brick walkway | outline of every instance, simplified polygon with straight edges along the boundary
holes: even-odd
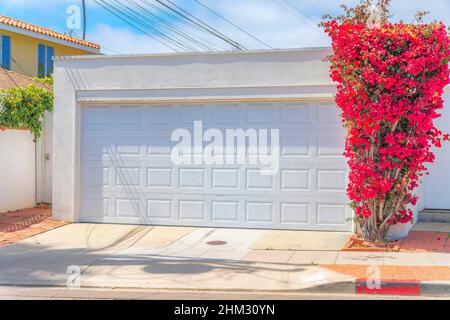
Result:
[[[67,224],[69,222],[61,221],[56,221],[51,218],[51,209],[45,206],[40,206],[40,207],[25,209],[23,210],[0,213],[0,246],[8,245],[27,238],[50,230]]]
[[[365,252],[384,252],[388,251],[399,252],[407,252],[414,253],[427,252],[450,253],[450,233],[446,232],[428,231],[411,231],[406,238],[398,241],[389,243],[388,248],[369,246],[360,246],[357,241],[363,241],[358,239],[353,239],[356,235],[350,237],[350,239],[342,249],[342,251]]]
[[[375,266],[379,268],[381,279],[386,280],[407,280],[430,281],[450,281],[450,267],[446,266]],[[374,269],[369,269],[370,266],[366,265],[332,264],[321,265],[321,266],[333,271],[351,276],[357,279],[366,278],[372,275]]]
[[[399,242],[400,247],[400,251],[407,252],[435,252],[450,253],[450,234],[445,232],[423,231],[411,231],[405,239]]]

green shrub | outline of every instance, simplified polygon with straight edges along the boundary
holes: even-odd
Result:
[[[32,85],[25,87],[17,87],[0,91],[0,126],[4,126],[12,128],[28,128],[34,136],[35,142],[42,132],[44,111],[53,111],[53,93],[45,89]]]

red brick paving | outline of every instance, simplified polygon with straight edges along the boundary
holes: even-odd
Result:
[[[399,242],[400,250],[402,252],[437,252],[446,253],[450,252],[450,240],[449,233],[442,232],[424,231],[411,231],[407,237]]]
[[[450,267],[446,266],[378,266],[380,269],[380,278],[384,280],[423,281],[450,281]],[[368,270],[368,265],[331,264],[326,265],[321,265],[321,267],[340,273],[354,277],[356,279],[363,279],[373,275],[373,269]]]
[[[51,218],[52,216],[51,209],[46,206],[40,206],[38,207],[15,211],[0,213],[0,246],[8,245],[27,238],[50,230],[68,224],[68,222],[62,221],[56,221]]]
[[[358,242],[363,241],[358,239],[354,240],[353,235],[341,251],[378,252],[384,252],[388,251],[399,252],[429,252],[450,253],[450,233],[445,232],[425,231],[411,231],[406,238],[395,242],[389,243],[389,245],[385,247],[366,246],[361,246]]]

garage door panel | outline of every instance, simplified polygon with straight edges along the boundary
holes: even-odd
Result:
[[[318,226],[344,226],[348,223],[347,220],[349,216],[348,207],[346,203],[341,203],[341,204],[325,202],[319,202],[316,207],[316,211],[317,223]]]
[[[142,123],[143,115],[145,109],[141,107],[120,106],[114,110],[113,117],[114,121],[113,122],[114,128],[121,129],[134,129],[142,127]]]
[[[134,223],[151,224],[266,228],[349,231],[351,224],[346,220],[351,214],[345,193],[348,171],[345,159],[342,155],[343,144],[339,137],[345,136],[340,123],[336,121],[336,111],[331,116],[326,113],[333,106],[313,104],[250,104],[195,106],[134,106],[82,107],[82,133],[80,187],[80,220],[88,222]],[[175,165],[170,158],[171,149],[176,143],[171,141],[171,133],[178,128],[184,128],[193,133],[193,123],[196,119],[203,121],[203,129],[215,128],[225,133],[226,129],[263,129],[277,128],[280,132],[280,146],[279,171],[273,175],[263,175],[258,164],[209,164]],[[247,158],[253,154],[247,150]]]
[[[84,128],[89,129],[95,130],[108,129],[111,127],[112,121],[112,117],[115,115],[111,112],[111,108],[107,107],[91,107],[83,111],[82,117],[82,121]]]
[[[81,187],[97,187],[101,189],[106,186],[110,186],[112,180],[110,174],[110,167],[105,167],[100,164],[98,165],[94,165],[82,168],[81,172],[80,183]]]
[[[322,135],[318,136],[317,143],[317,153],[318,157],[331,157],[344,158],[343,153],[345,146],[345,135],[343,135],[342,130],[336,130],[332,131],[330,130],[328,135]]]
[[[331,128],[335,128],[335,124],[341,122],[341,112],[339,108],[336,108],[336,106],[330,103],[319,103],[317,106],[316,110],[317,118],[317,123],[320,125],[324,124]]]
[[[246,122],[247,124],[258,125],[264,125],[264,127],[275,124],[277,121],[277,114],[273,108],[268,106],[264,106],[262,107],[250,107],[246,109]]]
[[[256,197],[249,200],[237,200],[231,197],[204,196],[200,198],[195,194],[179,196],[175,195],[172,199],[162,195],[155,195],[148,199],[140,199],[131,197],[125,198],[116,197],[112,203],[106,198],[90,199],[82,209],[87,213],[83,217],[83,221],[92,222],[127,223],[196,226],[214,226],[260,228],[274,228],[274,223],[278,229],[327,230],[348,231],[348,219],[350,215],[345,203],[338,200],[334,203],[325,198],[323,202],[311,203],[308,198],[282,199],[278,201],[270,202],[267,198]]]
[[[300,224],[304,225],[308,225],[312,222],[311,219],[311,211],[309,202],[303,202],[288,201],[280,203],[280,223],[284,225],[296,225]]]
[[[313,111],[310,106],[302,106],[293,105],[289,106],[282,106],[281,109],[281,123],[290,124],[311,124],[311,120],[310,118],[311,114]]]
[[[169,188],[173,187],[173,183],[174,179],[173,177],[174,173],[172,168],[168,167],[150,167],[148,168],[147,169],[147,184],[146,186],[150,188]]]
[[[169,127],[173,124],[178,122],[178,115],[175,109],[177,107],[163,106],[154,106],[150,108],[145,108],[145,122],[146,126],[151,128],[154,127]]]
[[[83,220],[87,218],[93,219],[97,219],[100,221],[109,215],[111,211],[110,202],[111,198],[107,196],[103,196],[100,192],[81,192],[80,196],[83,200],[80,205],[80,211],[84,215],[82,216]]]
[[[113,139],[109,136],[105,135],[84,135],[82,138],[82,143],[83,147],[81,156],[83,160],[97,160],[102,159],[115,152],[115,143]]]

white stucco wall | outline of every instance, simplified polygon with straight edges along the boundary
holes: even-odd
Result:
[[[53,212],[56,219],[78,220],[79,112],[83,103],[93,104],[98,103],[179,103],[238,100],[246,101],[295,100],[321,99],[331,101],[336,89],[329,77],[329,69],[323,58],[330,52],[327,48],[313,49],[220,53],[201,53],[169,55],[92,56],[64,57],[56,58],[54,76],[55,100],[53,138]],[[407,233],[412,225],[408,224],[395,227],[390,234],[394,239]],[[414,209],[416,213],[421,209],[421,203]]]
[[[4,130],[0,130],[0,212],[4,212],[33,207],[35,204],[35,145],[31,133],[27,130],[21,130],[8,129]]]
[[[336,88],[328,77],[328,66],[322,61],[328,53],[328,49],[310,49],[306,50],[293,50],[242,52],[174,54],[164,55],[99,56],[60,57],[55,59],[54,82],[55,102],[53,124],[53,213],[56,219],[78,220],[78,154],[79,110],[82,103],[134,103],[138,102],[153,103],[183,103],[194,100],[211,101],[237,99],[245,100],[300,99],[318,98],[331,100]]]

